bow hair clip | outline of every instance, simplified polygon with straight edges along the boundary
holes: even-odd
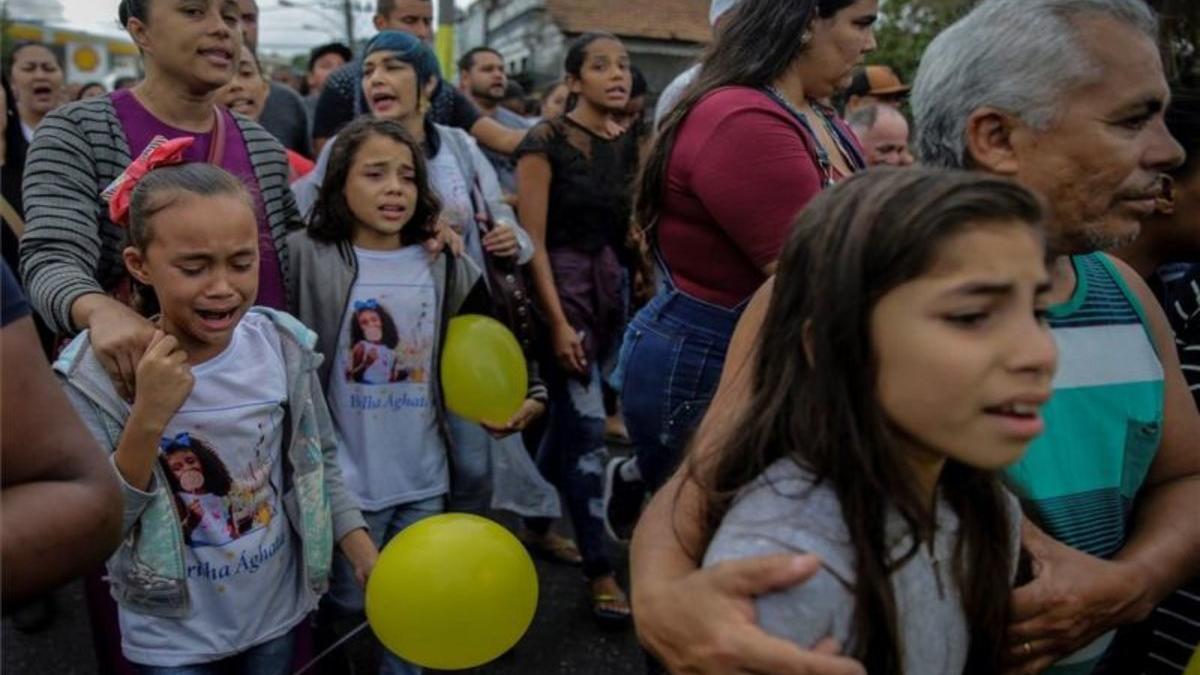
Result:
[[[151,171],[159,167],[184,163],[183,154],[195,141],[194,137],[184,136],[169,140],[160,135],[154,137],[139,156],[102,192],[101,197],[109,204],[109,216],[113,223],[127,227],[130,203],[133,191],[139,181]]]
[[[182,432],[171,438],[163,437],[160,442],[160,448],[165,451],[173,447],[177,447],[192,448],[189,432]]]
[[[371,298],[364,301],[355,301],[354,306],[355,312],[367,309],[374,310],[379,310],[379,304],[377,300],[373,298]]]

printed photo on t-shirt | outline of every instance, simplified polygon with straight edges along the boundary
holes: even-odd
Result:
[[[236,478],[220,457],[211,443],[193,434],[182,432],[161,442],[159,459],[175,499],[176,509],[182,525],[186,543],[193,547],[225,545],[251,532],[267,527],[276,514],[275,488],[270,484],[271,463],[266,457],[261,461],[252,460]]]
[[[426,330],[430,315],[428,307],[417,307],[402,325],[405,330],[401,329],[380,297],[354,302],[350,325],[350,348],[345,375],[348,382],[373,385],[403,382],[422,385],[428,381],[432,344]]]

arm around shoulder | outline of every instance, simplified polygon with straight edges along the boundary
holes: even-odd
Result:
[[[813,648],[824,639],[832,637],[841,644],[847,643],[850,616],[848,610],[854,606],[854,597],[849,585],[823,564],[814,574],[802,584],[776,590],[755,598],[755,617],[758,627],[770,635],[785,639],[803,648]],[[766,533],[754,529],[734,529],[719,532],[706,555],[705,567],[712,567],[728,561],[758,558],[782,554],[803,555],[813,552],[785,544]]]

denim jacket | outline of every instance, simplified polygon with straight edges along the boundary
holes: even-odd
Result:
[[[288,314],[256,306],[249,311],[269,317],[279,331],[287,377],[288,400],[286,406],[283,445],[285,452],[283,505],[293,529],[301,542],[302,568],[313,606],[328,586],[334,542],[365,523],[352,497],[345,491],[336,459],[336,443],[331,419],[316,373],[323,358],[314,351],[316,335]],[[124,607],[143,614],[179,618],[189,617],[191,606],[187,591],[184,535],[162,467],[156,461],[149,487],[144,491],[131,486],[119,476],[124,499],[123,541],[107,563],[112,596]],[[76,411],[109,454],[114,453],[131,408],[118,394],[91,347],[87,330],[71,341],[54,366]]]

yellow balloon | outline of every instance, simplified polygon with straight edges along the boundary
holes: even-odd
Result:
[[[494,427],[503,427],[520,408],[527,392],[528,374],[524,355],[515,337],[503,324],[489,317],[477,315],[464,315],[452,319],[449,323],[441,360],[441,376],[446,405],[455,414],[475,422],[485,422]]]
[[[530,625],[536,609],[538,592],[535,568],[526,550],[508,530],[485,518],[468,514],[450,513],[430,517],[403,530],[385,546],[368,581],[366,592],[366,613],[370,626],[383,644],[401,658],[424,667],[445,670],[472,668],[494,660],[515,645]]]

